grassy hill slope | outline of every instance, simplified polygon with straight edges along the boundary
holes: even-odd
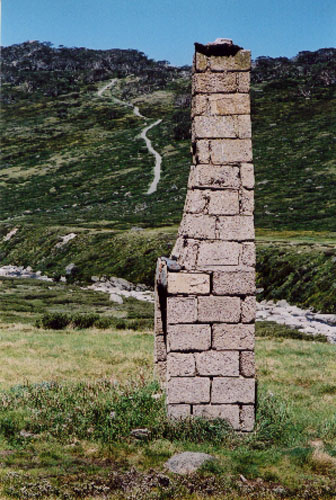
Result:
[[[85,49],[53,49],[47,45],[36,42],[4,49],[3,118],[1,122],[3,141],[2,165],[0,171],[0,256],[2,263],[32,265],[53,276],[62,275],[67,264],[74,262],[77,266],[77,277],[88,281],[92,274],[117,274],[136,281],[152,282],[155,258],[160,254],[169,253],[183,209],[190,160],[190,68],[171,68],[164,61],[156,63],[137,51],[89,51]],[[261,239],[275,239],[293,230],[297,241],[302,231],[313,231],[312,241],[328,236],[328,248],[323,250],[318,243],[314,248],[323,261],[327,258],[328,274],[334,265],[335,218],[336,200],[335,166],[336,108],[335,49],[322,49],[313,53],[303,52],[293,59],[259,58],[254,64],[252,74],[252,111],[254,156],[256,173],[256,227]],[[146,122],[133,114],[131,108],[114,101],[113,97],[136,103],[149,122],[161,118],[163,122],[148,133],[155,148],[163,157],[161,179],[156,192],[149,196],[145,193],[153,177],[153,159],[139,135]],[[277,262],[266,253],[259,253],[259,264],[262,287],[272,296],[267,271],[270,262],[284,271],[281,249],[276,244],[271,251]],[[298,257],[299,247],[290,247],[289,260],[295,262],[301,276],[305,276],[305,257]],[[78,236],[59,251],[54,248],[61,236],[74,231]],[[99,97],[97,91],[113,77],[118,77],[117,85]],[[20,229],[9,241],[4,238],[13,227]],[[330,298],[321,302],[319,298],[314,302],[330,309]]]

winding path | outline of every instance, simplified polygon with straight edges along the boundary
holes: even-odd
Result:
[[[160,181],[161,173],[162,156],[153,148],[151,141],[147,136],[148,131],[161,123],[163,119],[158,119],[158,120],[142,129],[141,133],[139,137],[145,141],[146,146],[149,153],[153,155],[155,160],[154,169],[154,178],[147,191],[145,195],[149,195],[156,192],[159,181]],[[122,105],[133,108],[133,114],[147,121],[148,118],[141,114],[138,107],[129,102],[123,101],[113,96],[114,101]],[[100,89],[99,89],[97,93],[99,97],[102,97],[102,94],[107,90],[113,87],[118,79],[112,79],[110,82]]]

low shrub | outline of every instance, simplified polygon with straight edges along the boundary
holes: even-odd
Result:
[[[90,313],[92,314],[77,314],[73,316],[72,315],[71,322],[72,324],[75,328],[84,329],[92,327],[96,325],[96,323],[100,318],[98,314]]]
[[[102,317],[98,314],[91,313],[87,314],[79,314],[71,315],[63,313],[47,313],[36,321],[35,325],[39,328],[59,330],[65,329],[67,327],[81,329],[94,328],[105,329],[115,325],[115,319],[110,317]],[[126,322],[121,322],[116,323],[116,328],[131,328],[126,326]],[[137,327],[132,329],[142,329]]]
[[[100,317],[95,321],[94,326],[99,329],[106,329],[111,327],[113,323],[113,319],[109,317]]]
[[[36,326],[41,327],[47,329],[61,330],[66,328],[71,322],[71,316],[68,315],[63,313],[45,313],[40,320],[37,320]]]

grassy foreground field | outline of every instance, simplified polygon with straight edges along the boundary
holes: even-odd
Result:
[[[143,499],[298,498],[334,498],[336,491],[336,347],[317,340],[294,339],[297,333],[271,323],[257,323],[257,341],[258,405],[256,430],[248,435],[236,435],[221,421],[208,422],[200,420],[175,423],[167,421],[164,409],[164,396],[153,376],[153,338],[150,324],[145,328],[141,322],[152,313],[152,305],[131,301],[112,307],[101,294],[71,286],[43,284],[21,281],[5,280],[8,293],[4,295],[6,307],[0,318],[0,362],[2,367],[0,379],[0,481],[3,498],[98,499]],[[37,328],[34,323],[43,315],[47,301],[54,314],[76,312],[76,304],[81,303],[83,312],[124,320],[124,329],[116,323],[108,328],[67,328],[60,330]],[[217,459],[192,476],[180,477],[167,473],[163,464],[173,453],[186,450],[211,453]],[[144,427],[150,431],[148,438],[141,440],[131,436],[132,429]],[[25,302],[31,306],[30,312],[23,310]],[[132,329],[125,329],[128,321]]]

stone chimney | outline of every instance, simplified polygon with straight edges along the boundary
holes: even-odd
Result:
[[[170,259],[159,258],[156,275],[155,358],[157,375],[167,389],[167,412],[173,418],[201,417],[226,419],[236,430],[251,431],[254,425],[255,409],[255,372],[254,361],[255,313],[255,254],[253,214],[254,206],[254,176],[252,160],[250,105],[250,53],[225,38],[206,45],[195,43],[196,50],[193,65],[192,90],[192,137],[193,163],[190,173],[184,212],[175,246]]]

